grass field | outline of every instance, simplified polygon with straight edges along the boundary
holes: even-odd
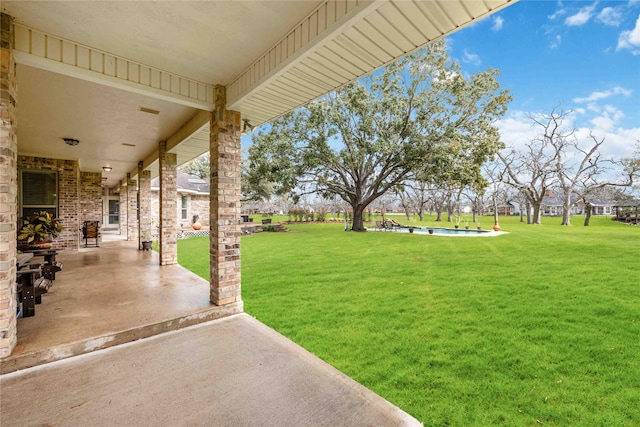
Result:
[[[543,218],[543,225],[533,226],[519,223],[517,218],[501,218],[501,227],[511,233],[495,237],[471,238],[415,235],[386,232],[345,233],[342,224],[292,225],[290,233],[263,233],[242,237],[242,292],[246,311],[424,422],[428,426],[534,426],[640,426],[640,227],[621,225],[604,218],[593,218],[591,226],[562,227],[558,218]],[[208,279],[208,238],[195,238],[179,242],[179,263]],[[492,224],[490,218],[482,218],[483,225]],[[583,218],[573,218],[574,224],[581,224]]]

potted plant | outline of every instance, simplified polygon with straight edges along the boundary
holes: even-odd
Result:
[[[150,231],[143,232],[141,238],[142,250],[145,251],[150,251],[152,247],[152,242],[150,234],[151,234]]]
[[[199,221],[199,216],[198,214],[194,214],[192,220],[192,228],[195,230],[200,230],[201,228],[202,227],[200,222]]]
[[[58,237],[63,228],[59,218],[55,218],[52,214],[46,211],[42,211],[22,219],[22,227],[17,238],[20,244],[27,247],[46,249],[51,248],[53,239]]]

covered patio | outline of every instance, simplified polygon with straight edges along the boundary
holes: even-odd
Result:
[[[18,342],[16,283],[15,279],[17,219],[42,208],[60,218],[65,228],[53,245],[64,252],[80,249],[82,224],[86,221],[102,221],[103,230],[114,225],[121,236],[141,248],[141,240],[157,229],[159,237],[158,265],[169,266],[177,262],[178,207],[176,181],[178,166],[208,151],[211,159],[210,200],[210,284],[204,292],[213,306],[226,306],[229,313],[242,312],[240,265],[240,216],[241,134],[260,125],[509,5],[514,0],[380,1],[313,1],[263,2],[39,2],[3,1],[2,6],[2,88],[0,152],[0,197],[3,205],[0,214],[0,358],[10,356]],[[150,218],[150,180],[159,176],[159,218]],[[120,206],[118,221],[112,221],[111,202]],[[74,275],[72,263],[64,269]]]
[[[66,251],[56,258],[63,264],[63,270],[59,272],[52,288],[42,296],[42,303],[36,306],[36,316],[18,319],[19,334],[16,347],[10,356],[0,362],[0,373],[3,374],[86,353],[223,317],[241,312],[228,306],[217,306],[210,303],[207,292],[208,282],[177,264],[161,267],[158,261],[158,253],[153,251],[139,251],[135,243],[127,241],[118,235],[106,233],[100,247],[81,248],[77,251]]]
[[[41,2],[3,1],[1,18],[0,193],[0,354],[4,373],[226,316],[242,314],[240,255],[241,134],[250,130],[513,3],[515,0],[314,1],[180,2]],[[61,219],[65,229],[54,244],[65,267],[32,318],[18,318],[16,272],[18,219],[31,209],[47,209]],[[210,152],[210,282],[206,282],[177,266],[178,209],[176,183],[176,167],[206,152]],[[97,220],[120,237],[111,242],[104,236],[99,248],[81,248],[83,222]],[[25,186],[26,178],[48,178],[53,186],[42,193],[43,202],[24,197],[37,186]],[[159,218],[150,218],[150,180],[159,176],[160,187]],[[158,227],[159,253],[140,252],[143,237],[150,234]],[[120,206],[116,222],[110,209],[111,204]]]

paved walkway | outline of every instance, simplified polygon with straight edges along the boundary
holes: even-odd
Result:
[[[420,425],[415,419],[245,313],[176,331],[0,376],[0,423],[3,427],[47,425],[64,426],[386,426]]]

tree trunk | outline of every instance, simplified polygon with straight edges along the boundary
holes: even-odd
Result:
[[[563,206],[562,222],[561,225],[571,226],[570,220],[571,216],[571,198],[570,194],[566,194],[564,195]]]
[[[589,226],[592,213],[592,205],[588,202],[586,202],[586,210],[585,214],[584,227]]]
[[[364,213],[365,207],[360,205],[356,206],[353,206],[353,219],[351,231],[357,231],[359,232],[366,231],[366,228],[364,226]]]
[[[424,221],[424,209],[425,208],[421,207],[418,212],[419,219],[420,221]]]
[[[540,217],[541,219],[541,202],[539,203],[535,202],[537,203],[533,203],[533,211],[532,224],[540,224],[541,222]]]
[[[405,208],[405,214],[407,221],[410,221],[411,219],[411,212],[409,207],[405,207],[404,210]]]

